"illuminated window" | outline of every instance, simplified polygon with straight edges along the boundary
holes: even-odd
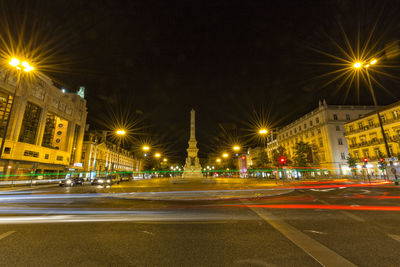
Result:
[[[0,93],[0,136],[3,136],[7,120],[10,112],[10,108],[12,103],[12,96],[9,96],[5,94]]]
[[[369,126],[374,126],[374,121],[371,119],[369,120],[368,121]]]
[[[358,127],[359,129],[363,129],[363,123],[361,121],[359,124],[358,122]]]
[[[38,106],[32,103],[28,102],[26,105],[20,133],[18,141],[21,142],[32,144],[36,143],[35,142],[36,137],[40,118],[41,112],[41,108]]]

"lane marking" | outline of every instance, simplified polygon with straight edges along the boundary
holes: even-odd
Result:
[[[274,228],[313,258],[319,263],[323,266],[357,266],[352,263],[340,255],[300,231],[282,220],[279,219],[272,214],[266,211],[265,209],[249,207],[252,210]]]
[[[387,233],[388,236],[397,241],[400,242],[400,235],[388,234]]]
[[[354,220],[361,222],[365,222],[366,221],[362,218],[349,212],[345,211],[338,211],[342,214]],[[323,200],[317,200],[320,202],[327,205],[331,205],[331,204]]]
[[[9,231],[0,235],[0,240],[16,232],[17,231]]]

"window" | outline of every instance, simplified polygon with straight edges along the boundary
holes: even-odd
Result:
[[[354,129],[352,125],[349,126],[349,130],[351,133]]]
[[[45,159],[49,159],[49,154],[45,154]]]
[[[62,161],[63,160],[63,156],[57,156],[56,159],[58,161]]]
[[[345,153],[343,152],[341,152],[341,159],[344,160],[346,159]]]
[[[6,123],[8,119],[10,113],[10,109],[12,102],[12,96],[9,96],[5,94],[0,94],[0,136],[3,136],[4,134]]]
[[[11,148],[9,147],[5,147],[4,150],[4,154],[10,154],[11,152]]]
[[[398,119],[399,118],[399,114],[398,110],[396,110],[392,112],[393,119]]]
[[[321,129],[319,127],[317,130],[318,134],[321,134]]]
[[[356,149],[356,151],[354,151],[354,157],[357,159],[361,158],[359,157],[359,153]]]
[[[359,118],[363,117],[362,116],[362,114],[359,114]]]
[[[18,141],[26,143],[33,144],[35,143],[36,136],[40,118],[41,110],[42,109],[38,106],[29,102],[26,105],[20,133]]]
[[[336,131],[340,131],[340,126],[337,125],[336,127]]]
[[[333,114],[333,118],[334,120],[338,120],[337,114]]]
[[[313,126],[313,123],[310,119],[309,124],[311,126]]]
[[[363,156],[369,158],[369,150],[367,149],[365,149],[361,152],[363,152]]]
[[[350,120],[350,114],[346,114],[346,120]]]
[[[39,157],[39,153],[35,151],[33,151],[25,150],[24,152],[24,156],[34,157],[38,158],[36,157]]]
[[[343,143],[342,138],[338,138],[338,145],[343,145]]]
[[[319,143],[320,147],[323,147],[323,142],[322,138],[319,138]]]
[[[379,116],[381,117],[382,123],[385,123],[386,121],[386,116],[384,115]]]
[[[294,132],[295,133],[297,133],[297,129],[295,127]]]
[[[317,124],[319,123],[319,119],[318,116],[315,120]]]
[[[358,123],[358,128],[361,129],[363,129],[363,123],[361,122]]]
[[[304,129],[307,129],[307,124],[305,122],[304,127]]]
[[[374,126],[374,123],[372,119],[368,120],[369,127],[370,125],[371,127]]]
[[[301,131],[301,126],[299,126],[299,131]]]

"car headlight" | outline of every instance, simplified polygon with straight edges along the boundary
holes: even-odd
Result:
[[[67,180],[66,183],[69,184],[71,183],[71,180]]]
[[[99,183],[103,183],[104,181],[101,179],[98,180]]]

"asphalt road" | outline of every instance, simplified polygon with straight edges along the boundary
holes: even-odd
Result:
[[[47,187],[28,190],[0,192],[0,266],[7,266],[305,266],[400,266],[400,188],[389,185],[353,185],[333,183],[311,184],[283,189],[270,188],[265,197],[245,199],[242,192],[229,192],[233,199],[209,200],[196,200],[198,192],[191,188],[188,192],[194,192],[193,199],[161,200],[156,197],[164,192],[154,192],[155,200],[148,199],[144,200],[125,197],[127,193],[135,192],[135,184],[126,182],[107,188],[87,186],[69,188]],[[235,199],[235,194],[241,198]]]

